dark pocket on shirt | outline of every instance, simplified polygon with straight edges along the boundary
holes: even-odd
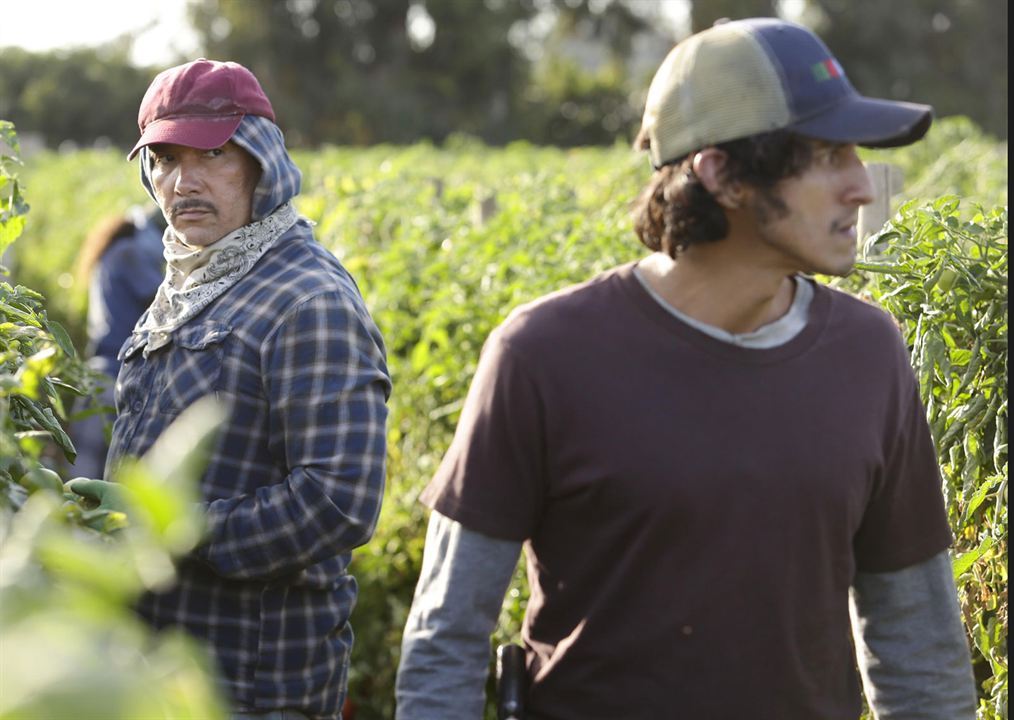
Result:
[[[168,353],[164,387],[151,389],[160,393],[159,412],[177,414],[201,398],[215,393],[221,376],[225,345],[230,333],[230,327],[215,323],[206,323],[198,325],[186,325],[175,332]]]

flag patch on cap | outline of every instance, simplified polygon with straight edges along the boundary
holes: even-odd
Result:
[[[814,77],[819,83],[833,78],[844,76],[844,72],[839,64],[833,57],[829,59],[811,66],[811,70]]]

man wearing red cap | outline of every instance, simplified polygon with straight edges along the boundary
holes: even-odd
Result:
[[[951,541],[935,454],[905,346],[892,319],[874,307],[811,280],[810,273],[845,275],[855,261],[858,208],[871,201],[871,186],[855,146],[902,146],[920,139],[932,123],[930,107],[865,98],[855,91],[823,43],[805,28],[772,18],[724,23],[680,42],[660,67],[650,87],[639,142],[656,171],[634,210],[635,229],[649,256],[517,309],[487,340],[451,446],[421,499],[433,509],[416,596],[405,629],[397,686],[397,717],[402,720],[480,720],[490,640],[520,549],[525,549],[531,593],[521,634],[527,655],[526,720],[856,720],[861,713],[860,674],[876,718],[972,720],[977,701],[947,550]]]
[[[159,73],[144,96],[139,113],[140,139],[128,157],[139,156],[142,183],[169,221],[164,238],[167,272],[155,298],[118,354],[122,364],[116,387],[117,413],[105,475],[125,456],[141,456],[184,409],[203,396],[215,394],[229,410],[200,482],[208,528],[204,544],[178,564],[178,581],[171,590],[144,595],[138,609],[156,628],[179,627],[208,642],[238,718],[336,720],[341,714],[353,633],[347,622],[356,598],[356,582],[347,572],[351,550],[370,539],[379,513],[384,481],[386,401],[391,389],[383,343],[351,275],[313,237],[310,224],[295,211],[291,201],[300,189],[300,174],[288,154],[271,105],[253,74],[239,64],[201,59]],[[114,506],[119,498],[115,484],[97,480],[72,482],[73,490]]]

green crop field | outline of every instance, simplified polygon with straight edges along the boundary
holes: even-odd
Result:
[[[523,145],[495,149],[460,136],[441,146],[328,148],[293,153],[305,177],[296,208],[316,224],[317,237],[354,273],[386,341],[394,384],[389,429],[388,484],[380,524],[374,540],[356,553],[352,568],[362,590],[352,621],[357,633],[349,685],[358,720],[393,716],[393,685],[401,634],[421,560],[426,514],[416,499],[448,446],[485,337],[515,306],[644,253],[630,229],[629,205],[651,173],[645,158],[624,147],[566,150]],[[980,689],[980,719],[1006,718],[1007,695],[1007,462],[1007,148],[960,117],[937,122],[925,141],[909,148],[864,154],[864,160],[895,163],[904,173],[904,191],[895,199],[899,210],[852,276],[834,283],[882,304],[897,318],[909,341],[938,448],[955,543],[954,567]],[[85,151],[67,155],[43,153],[5,171],[17,173],[30,208],[24,232],[11,249],[12,281],[42,293],[30,351],[61,348],[34,376],[75,378],[70,346],[83,347],[86,292],[73,270],[76,252],[93,223],[134,203],[150,203],[139,183],[137,167],[112,151]],[[9,311],[0,330],[0,386],[2,430],[18,453],[30,459],[45,451],[14,434],[40,429],[28,417],[5,414],[13,397],[26,397],[58,418],[68,392],[57,384],[51,393],[24,395],[16,367],[27,349],[12,344],[26,321]],[[497,639],[515,637],[528,595],[520,567],[502,613]],[[9,287],[6,303],[17,310],[28,302]],[[21,511],[6,510],[0,530],[7,533]],[[201,683],[186,675],[191,698],[204,698]],[[3,623],[39,622],[38,612]],[[5,712],[0,699],[0,718],[28,716]]]

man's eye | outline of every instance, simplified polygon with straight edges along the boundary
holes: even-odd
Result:
[[[847,158],[847,145],[820,145],[816,150],[815,155],[815,159],[822,164],[837,165]]]
[[[851,147],[848,145],[839,145],[834,148],[831,157],[833,163],[837,165],[843,165],[847,164],[851,157]]]
[[[213,157],[217,157],[225,153],[222,148],[214,148],[207,151],[206,155]]]

